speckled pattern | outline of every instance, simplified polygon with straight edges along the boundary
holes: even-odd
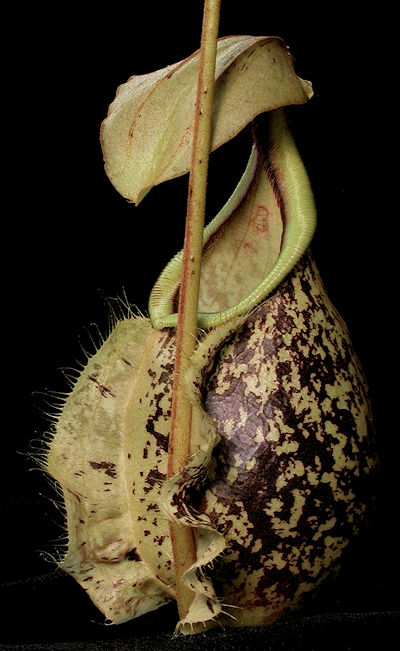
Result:
[[[214,586],[223,602],[240,607],[229,611],[236,619],[225,624],[237,625],[264,624],[277,618],[299,604],[305,594],[311,591],[338,566],[342,554],[362,526],[371,495],[376,460],[366,384],[357,358],[352,349],[346,326],[328,298],[314,263],[307,254],[273,295],[256,309],[220,352],[205,392],[205,408],[216,424],[221,440],[214,452],[214,463],[200,509],[208,514],[218,531],[224,534],[228,549],[214,568]]]
[[[192,407],[193,440],[199,442],[183,472],[166,481],[175,341],[174,330],[155,331],[147,318],[121,320],[82,372],[58,419],[47,456],[46,470],[59,482],[65,502],[69,548],[59,564],[81,584],[108,619],[118,624],[157,608],[175,597],[175,579],[169,530],[170,520],[196,528],[197,562],[185,573],[185,583],[196,595],[186,617],[177,628],[184,633],[200,632],[218,621],[230,626],[270,623],[301,604],[304,597],[338,567],[342,554],[362,526],[372,493],[371,487],[376,463],[366,385],[343,322],[330,302],[311,258],[307,254],[272,295],[250,314],[205,332],[196,350],[185,385]]]
[[[168,522],[159,505],[160,487],[166,474],[173,360],[175,345],[172,331],[156,332],[147,319],[131,318],[118,323],[109,337],[83,370],[66,402],[56,426],[47,456],[46,471],[59,482],[65,502],[68,548],[59,565],[77,580],[108,619],[115,623],[120,623],[155,609],[173,598],[174,571],[172,566]]]

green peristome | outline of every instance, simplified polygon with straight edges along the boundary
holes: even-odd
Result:
[[[280,109],[266,114],[256,121],[255,142],[245,171],[234,192],[224,207],[205,229],[199,303],[198,328],[209,329],[225,323],[233,318],[249,312],[272,292],[294,267],[309,246],[315,230],[316,214],[313,196],[309,180],[286,121],[284,111]],[[153,327],[157,329],[176,326],[178,316],[176,310],[183,254],[181,250],[164,269],[152,290],[149,302],[149,313]]]

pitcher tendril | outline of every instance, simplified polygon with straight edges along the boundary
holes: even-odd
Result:
[[[215,68],[220,6],[220,0],[205,0],[198,76],[188,197],[182,271],[179,297],[178,320],[176,331],[176,355],[175,360],[171,422],[168,452],[168,477],[175,475],[184,467],[191,449],[195,449],[196,441],[190,440],[192,407],[184,388],[182,380],[186,375],[190,364],[190,358],[196,346],[197,320],[203,236],[205,217],[207,178],[211,139]],[[185,616],[194,594],[182,584],[182,574],[196,561],[196,547],[193,529],[171,523],[170,528],[176,575],[176,587],[178,608],[181,619]]]

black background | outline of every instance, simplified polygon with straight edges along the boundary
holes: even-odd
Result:
[[[182,245],[187,185],[187,176],[156,187],[136,209],[117,194],[105,175],[97,131],[118,86],[134,74],[144,74],[182,59],[199,47],[202,1],[187,2],[112,3],[104,8],[93,5],[21,6],[4,24],[10,38],[4,60],[3,143],[4,183],[3,196],[3,430],[2,539],[2,591],[10,609],[1,634],[10,646],[64,643],[67,649],[81,641],[84,648],[125,648],[122,640],[135,639],[136,649],[169,644],[175,620],[173,606],[121,627],[104,628],[101,618],[71,579],[59,575],[38,550],[50,553],[60,532],[60,517],[50,501],[54,493],[26,455],[48,429],[48,392],[68,390],[60,368],[75,366],[85,359],[82,347],[92,353],[91,337],[100,340],[94,322],[104,334],[108,329],[109,300],[125,293],[129,301],[145,311],[149,292],[163,266]],[[189,643],[241,648],[354,649],[363,637],[388,635],[398,611],[399,568],[395,521],[398,510],[398,433],[395,371],[398,335],[396,308],[396,182],[391,158],[396,124],[392,117],[395,79],[391,27],[394,17],[384,11],[384,5],[349,14],[346,3],[295,8],[250,0],[243,3],[223,1],[220,34],[280,35],[291,48],[299,75],[313,82],[315,96],[307,105],[290,110],[291,123],[315,192],[319,219],[313,250],[330,296],[346,321],[369,382],[382,466],[378,506],[373,528],[339,581],[303,617],[260,631],[211,634],[208,642]],[[242,171],[250,145],[248,131],[212,155],[210,166],[208,216],[213,216],[233,188]]]

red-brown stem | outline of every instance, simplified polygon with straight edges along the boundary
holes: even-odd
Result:
[[[205,0],[195,112],[191,165],[189,183],[186,223],[176,336],[176,352],[174,374],[171,425],[168,453],[168,478],[178,473],[186,464],[190,451],[195,449],[196,442],[191,439],[191,404],[185,392],[184,381],[197,340],[197,320],[203,232],[204,228],[208,162],[210,152],[216,52],[220,7],[220,0]],[[194,533],[191,528],[171,523],[170,530],[176,576],[176,589],[179,614],[182,620],[186,615],[194,594],[182,584],[182,574],[196,561],[196,547]]]

